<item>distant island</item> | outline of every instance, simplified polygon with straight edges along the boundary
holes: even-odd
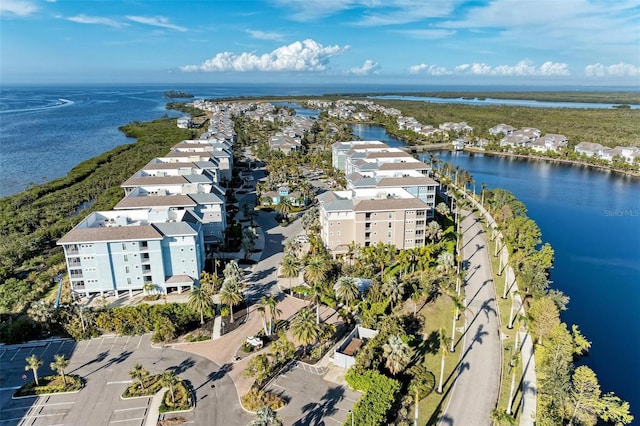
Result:
[[[195,95],[185,92],[171,90],[169,91],[164,92],[164,98],[193,98],[194,96]]]

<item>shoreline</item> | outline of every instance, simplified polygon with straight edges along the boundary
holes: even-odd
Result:
[[[466,147],[462,150],[468,153],[501,156],[523,159],[543,161],[565,164],[573,166],[584,166],[606,172],[611,172],[635,178],[640,178],[640,172],[631,171],[616,169],[601,165],[593,164],[577,160],[552,158],[533,155],[517,154],[508,152],[488,151],[473,147]]]

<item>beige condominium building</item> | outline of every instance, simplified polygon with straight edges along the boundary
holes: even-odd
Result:
[[[434,214],[436,188],[438,184],[429,175],[431,167],[399,149],[390,147],[380,141],[352,141],[335,143],[332,147],[332,162],[334,167],[346,173],[347,181],[347,190],[329,192],[318,195],[322,241],[331,252],[336,253],[346,252],[349,244],[355,243],[366,247],[380,242],[394,245],[399,249],[419,247],[425,245],[425,230],[427,222]]]

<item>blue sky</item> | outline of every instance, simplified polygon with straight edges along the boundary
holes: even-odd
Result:
[[[144,82],[221,83],[225,82],[374,83],[440,84],[629,85],[640,87],[640,2],[636,0],[268,0],[204,1],[108,0],[0,0],[0,83],[135,83]]]

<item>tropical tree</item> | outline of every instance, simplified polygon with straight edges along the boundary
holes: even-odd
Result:
[[[365,256],[378,266],[380,270],[380,280],[383,281],[384,279],[384,274],[386,265],[392,264],[395,254],[396,250],[394,245],[389,244],[385,244],[382,242],[378,242],[376,245],[367,247],[365,249]]]
[[[234,260],[230,260],[225,266],[223,273],[225,281],[232,280],[236,281],[238,285],[242,281],[243,273],[237,262]]]
[[[180,381],[173,370],[167,370],[162,373],[161,379],[162,387],[169,387],[171,399],[172,403],[176,404],[175,403],[174,387]]]
[[[447,251],[444,251],[438,255],[438,257],[436,260],[436,270],[445,274],[452,270],[455,265],[455,258],[453,254]]]
[[[37,386],[39,386],[38,374],[37,373],[38,369],[42,366],[43,362],[42,360],[38,358],[35,354],[33,354],[26,358],[25,372],[26,371],[32,370],[34,376],[34,380]]]
[[[438,222],[433,220],[428,223],[425,229],[425,233],[426,237],[430,239],[432,243],[436,243],[443,237],[443,232],[442,228]]]
[[[144,384],[144,380],[148,375],[149,377],[149,372],[140,364],[138,363],[134,365],[134,367],[129,371],[129,375],[132,379],[136,379],[139,381],[141,389],[145,389]]]
[[[350,277],[342,277],[338,279],[335,289],[336,295],[339,299],[341,299],[348,307],[353,300],[355,300],[359,295],[359,289],[357,284],[354,278]]]
[[[282,419],[280,419],[276,412],[269,406],[265,406],[257,410],[255,419],[251,423],[252,426],[282,426],[283,424]]]
[[[444,367],[445,369],[445,359],[447,352],[447,340],[446,331],[444,327],[439,330],[439,346],[441,354],[441,368],[438,388],[437,391],[439,393],[443,393]]]
[[[241,247],[243,251],[244,255],[245,262],[249,257],[252,251],[255,247],[255,240],[257,239],[257,235],[254,229],[250,227],[244,229],[242,234]]]
[[[277,307],[278,302],[274,295],[270,295],[270,296],[266,298],[266,306],[268,310],[269,316],[269,331],[268,335],[272,334],[274,330],[274,324],[277,320],[278,317],[282,314],[282,310]]]
[[[450,213],[450,210],[446,203],[442,202],[441,202],[436,205],[435,210],[440,216],[445,217]]]
[[[293,208],[291,202],[286,198],[282,198],[279,203],[275,206],[275,210],[282,214],[286,220],[284,221],[288,221],[288,216],[292,209]]]
[[[382,291],[385,296],[388,297],[392,304],[392,308],[398,301],[402,300],[402,296],[404,295],[404,283],[401,281],[394,275],[386,279],[382,286]]]
[[[67,385],[65,373],[65,369],[69,366],[70,360],[66,358],[65,354],[55,354],[54,357],[54,361],[50,363],[50,368],[58,373],[61,377],[65,386]]]
[[[266,297],[262,296],[259,301],[257,306],[256,309],[260,314],[265,335],[268,336],[269,334],[269,330],[267,326],[267,315],[268,311]]]
[[[230,322],[234,323],[233,306],[240,304],[243,300],[243,296],[241,291],[238,285],[232,281],[225,280],[225,282],[222,287],[219,296],[222,303],[230,307]]]
[[[213,307],[214,303],[212,299],[211,294],[208,290],[200,286],[195,286],[191,289],[187,303],[190,308],[194,310],[200,314],[200,322],[202,326],[204,323],[204,316],[205,312],[207,312]]]
[[[492,420],[493,425],[501,425],[505,423],[510,426],[515,426],[516,422],[515,418],[511,415],[506,413],[505,409],[493,409],[490,413],[489,419]]]
[[[510,415],[512,414],[512,407],[515,394],[515,389],[516,375],[520,359],[519,354],[515,353],[512,357],[510,361],[510,367],[512,375],[511,380],[510,390],[509,397],[506,410],[506,413]]]
[[[616,426],[621,426],[632,423],[635,417],[630,414],[629,402],[622,400],[613,393],[607,393],[601,398],[602,405],[602,409],[600,416],[604,421],[615,425]]]
[[[575,369],[572,378],[572,386],[569,397],[569,408],[571,415],[568,424],[572,425],[574,421],[578,421],[580,425],[595,425],[597,421],[597,416],[601,409],[601,403],[600,399],[601,393],[600,387],[595,373],[588,366],[580,366]]]
[[[319,308],[321,301],[321,297],[324,291],[324,287],[322,282],[326,277],[329,270],[329,265],[326,259],[320,255],[312,255],[305,269],[305,278],[311,289],[311,295],[312,297],[311,302],[316,305],[316,321],[318,325],[320,323]]]
[[[291,322],[290,327],[293,335],[297,340],[303,344],[305,356],[307,350],[307,346],[317,340],[321,332],[319,324],[317,324],[311,311],[304,307]]]
[[[143,291],[145,295],[150,296],[154,294],[157,287],[154,283],[145,283],[143,286]]]
[[[395,375],[404,370],[410,361],[413,354],[412,350],[406,342],[401,339],[398,335],[391,335],[388,340],[383,346],[383,355],[386,360],[385,365],[391,374]]]
[[[291,291],[292,285],[292,278],[298,277],[302,266],[296,256],[288,253],[283,256],[281,263],[281,272],[284,278],[289,278],[289,288]]]
[[[292,342],[288,340],[286,330],[282,329],[278,333],[278,339],[276,340],[269,346],[275,359],[277,363],[282,363],[294,356],[295,350],[295,346]]]

